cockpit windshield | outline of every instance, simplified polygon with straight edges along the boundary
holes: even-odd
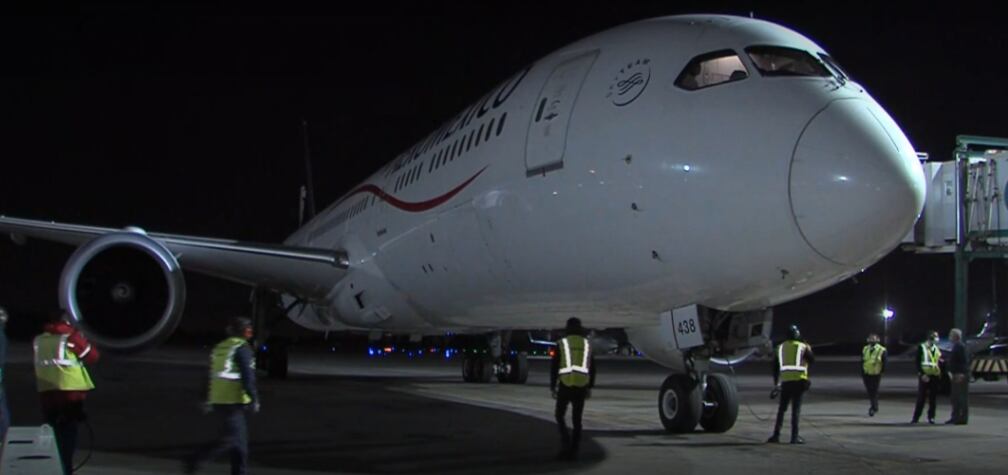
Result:
[[[838,79],[842,82],[849,80],[849,76],[847,74],[838,64],[832,57],[824,53],[819,53],[819,56],[823,61],[834,73]]]
[[[764,76],[801,76],[824,77],[834,76],[823,63],[806,51],[792,48],[773,46],[752,46],[744,49],[756,67]]]
[[[749,75],[745,66],[737,54],[731,50],[720,50],[695,57],[691,60],[680,74],[675,82],[678,87],[688,90],[695,90],[720,84],[746,79]]]

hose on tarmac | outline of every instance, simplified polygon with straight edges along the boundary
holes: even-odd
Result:
[[[871,471],[877,473],[882,473],[884,472],[861,457],[853,450],[849,448],[841,442],[822,430],[818,425],[804,415],[800,415],[801,422],[806,424],[811,427],[822,437],[828,440],[859,461],[860,463]],[[773,420],[774,415],[769,415],[766,417],[760,417],[754,410],[748,402],[741,401],[753,417],[760,422],[768,422]],[[733,383],[738,387],[737,375],[732,364],[728,366],[732,375]]]
[[[85,418],[83,421],[84,426],[87,428],[88,438],[88,450],[86,455],[80,463],[73,467],[73,472],[78,472],[82,467],[86,465],[92,456],[94,447],[94,431],[88,420]]]

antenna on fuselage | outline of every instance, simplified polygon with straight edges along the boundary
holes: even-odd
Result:
[[[311,152],[308,133],[308,125],[306,120],[302,118],[302,129],[304,153],[305,167],[306,172],[305,183],[301,188],[299,212],[299,226],[303,224],[307,220],[311,219],[316,215],[315,207],[313,178],[311,160]],[[307,217],[305,213],[307,210]]]

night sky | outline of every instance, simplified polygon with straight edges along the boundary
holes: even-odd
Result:
[[[441,4],[384,8],[398,16],[297,16],[227,15],[205,10],[145,6],[126,9],[82,8],[68,16],[4,16],[0,21],[0,215],[110,226],[136,225],[155,231],[275,243],[296,229],[298,188],[304,181],[301,119],[308,121],[320,209],[515,71],[566,44],[596,32],[634,20],[677,13],[724,13],[754,16],[786,25],[818,42],[889,111],[917,148],[935,159],[950,159],[956,134],[1008,136],[1005,53],[1008,41],[1002,22],[984,3],[966,7],[920,5],[916,8],[850,3],[797,5],[790,2],[666,2],[562,3],[546,8],[532,4],[507,3],[473,6]],[[778,308],[777,331],[797,321],[810,341],[853,341],[880,327],[878,313],[885,301],[898,312],[890,334],[914,338],[930,325],[944,331],[952,322],[952,259],[947,256],[915,256],[896,252],[854,280]],[[0,242],[0,303],[21,314],[55,306],[55,285],[70,248],[34,242],[23,248]],[[249,290],[189,274],[190,307],[183,331],[196,332],[244,309]],[[973,266],[971,315],[975,318],[991,307],[991,279],[1008,282],[1003,263],[980,262]]]

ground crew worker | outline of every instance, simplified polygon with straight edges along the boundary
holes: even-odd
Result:
[[[227,328],[229,337],[217,344],[211,352],[208,397],[204,411],[216,413],[220,423],[220,437],[214,442],[200,449],[185,461],[185,473],[194,473],[202,463],[225,453],[230,453],[231,471],[233,475],[247,474],[248,448],[246,411],[258,412],[260,405],[255,380],[254,353],[248,342],[253,336],[252,322],[246,318],[239,317],[231,320]]]
[[[868,335],[867,344],[862,351],[862,373],[864,384],[868,393],[870,404],[868,413],[871,418],[878,412],[878,394],[881,377],[885,369],[885,365],[887,360],[887,352],[885,347],[879,343],[879,337],[875,333]]]
[[[3,381],[3,373],[6,360],[7,340],[5,327],[8,319],[8,314],[4,308],[0,307],[0,444],[3,444],[6,433],[10,425],[10,412],[6,400]]]
[[[98,361],[99,355],[98,349],[90,344],[85,337],[69,323],[69,315],[61,311],[51,313],[42,333],[33,340],[35,375],[45,422],[53,428],[64,474],[69,475],[73,470],[73,456],[76,449],[79,422],[85,419],[83,404],[88,392],[95,388],[88,372],[83,363],[93,364]]]
[[[948,370],[950,374],[951,386],[950,400],[952,408],[951,418],[945,424],[964,425],[968,423],[968,404],[969,372],[969,356],[965,346],[962,341],[962,331],[954,327],[950,332],[949,339],[953,346],[949,358]]]
[[[815,361],[811,346],[801,341],[800,331],[797,326],[793,325],[788,329],[788,340],[778,345],[775,354],[775,359],[773,367],[773,376],[775,387],[775,391],[779,391],[781,397],[773,434],[766,442],[771,443],[779,443],[780,432],[783,424],[784,415],[788,408],[789,402],[793,403],[791,415],[791,435],[790,444],[804,444],[804,439],[799,436],[799,420],[803,395],[810,385],[808,371],[809,364]]]
[[[919,378],[917,398],[911,424],[918,423],[926,397],[928,401],[928,410],[927,417],[929,423],[934,424],[936,398],[939,387],[941,370],[940,365],[942,361],[940,350],[937,345],[938,335],[937,331],[930,331],[927,340],[919,346],[916,357]]]
[[[575,459],[578,453],[582,429],[582,417],[585,401],[589,396],[595,380],[595,366],[591,346],[578,318],[571,318],[566,322],[565,337],[557,341],[557,349],[551,362],[550,387],[553,398],[556,399],[555,416],[561,434],[561,450],[557,458],[564,459]],[[568,404],[572,405],[572,418],[573,434],[569,434],[565,421],[565,417]]]

